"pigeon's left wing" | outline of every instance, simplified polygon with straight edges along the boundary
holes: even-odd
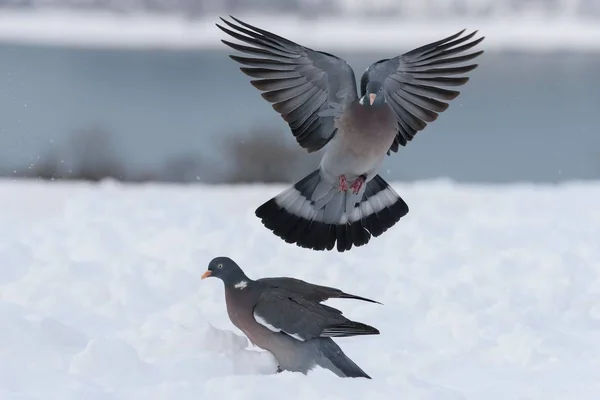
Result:
[[[391,59],[382,60],[371,65],[363,74],[361,78],[361,96],[364,95],[366,87],[369,81],[377,81],[383,84],[387,101],[394,110],[398,124],[396,137],[389,151],[397,152],[400,145],[404,146],[411,141],[417,132],[423,130],[429,122],[436,120],[439,114],[447,109],[449,105],[447,102],[457,97],[460,92],[442,88],[449,86],[463,86],[470,78],[456,75],[468,73],[477,67],[477,63],[460,66],[450,66],[470,61],[484,52],[480,51],[467,54],[462,54],[482,41],[484,37],[470,41],[475,35],[477,31],[463,37],[464,30],[444,39],[423,46]]]

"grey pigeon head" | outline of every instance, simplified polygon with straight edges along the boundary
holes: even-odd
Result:
[[[201,276],[202,280],[208,277],[215,277],[220,279],[224,282],[225,286],[232,286],[242,281],[250,281],[240,267],[231,259],[227,257],[216,257],[209,263],[207,271]]]
[[[382,84],[378,81],[369,81],[366,87],[364,96],[360,99],[359,103],[363,106],[370,107],[376,107],[381,106],[385,104],[385,99],[384,88]]]

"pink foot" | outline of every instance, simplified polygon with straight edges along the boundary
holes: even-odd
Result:
[[[363,176],[359,176],[352,184],[350,187],[352,190],[353,194],[358,194],[362,187],[365,181],[365,179]]]
[[[349,187],[348,184],[346,177],[343,175],[342,174],[339,178],[339,191],[342,192],[343,192],[347,191]]]

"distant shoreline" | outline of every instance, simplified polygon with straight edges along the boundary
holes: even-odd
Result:
[[[353,19],[335,19],[329,18],[310,20],[284,15],[245,15],[239,17],[250,23],[269,30],[310,47],[326,50],[371,51],[406,50],[445,37],[462,29],[479,30],[481,35],[486,36],[485,50],[532,51],[600,51],[600,21],[569,18],[538,17],[478,19],[411,20],[373,19],[365,21]],[[218,15],[191,21],[182,17],[146,14],[116,14],[104,12],[32,11],[0,11],[0,43],[51,45],[88,48],[137,49],[224,49],[220,41],[225,35],[215,27]]]

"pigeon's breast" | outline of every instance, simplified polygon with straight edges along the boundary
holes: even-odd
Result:
[[[396,132],[396,120],[393,111],[388,104],[377,107],[367,107],[355,102],[340,118],[337,122],[338,132],[348,150],[358,155],[369,157],[383,156],[389,149],[393,142]]]
[[[234,294],[232,290],[226,290],[226,306],[229,317],[232,323],[245,334],[252,343],[257,346],[264,349],[269,350],[269,337],[274,333],[258,323],[254,318],[251,305],[257,303],[250,293],[239,292]]]
[[[321,168],[334,176],[344,175],[357,176],[365,174],[370,176],[376,173],[392,144],[396,134],[396,122],[394,113],[387,104],[380,107],[365,107],[355,102],[336,122],[337,133],[322,160]]]

